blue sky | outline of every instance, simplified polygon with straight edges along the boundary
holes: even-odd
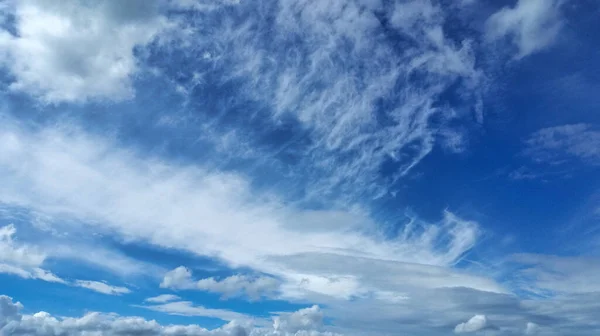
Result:
[[[437,335],[597,335],[600,330],[600,170],[600,63],[600,6],[596,0],[343,0],[170,0],[82,1],[0,1],[0,335],[226,335],[230,336]]]

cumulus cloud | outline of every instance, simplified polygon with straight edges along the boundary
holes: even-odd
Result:
[[[77,280],[73,283],[76,286],[89,289],[103,294],[112,295],[119,295],[126,294],[132,292],[128,288],[124,287],[114,286],[109,285],[103,282],[95,281],[81,280]]]
[[[552,164],[559,164],[567,160],[577,159],[589,164],[596,165],[600,165],[600,131],[591,125],[585,124],[570,124],[545,128],[537,131],[530,135],[525,141],[525,145],[524,154],[530,157],[537,162]]]
[[[138,63],[134,51],[136,47],[144,45],[153,40],[166,26],[166,20],[158,14],[158,1],[150,1],[140,0],[128,1],[126,6],[119,0],[94,1],[70,0],[55,2],[32,0],[12,2],[13,6],[8,7],[13,11],[15,22],[14,33],[7,30],[0,31],[0,62],[14,77],[14,81],[9,85],[12,90],[25,92],[50,103],[67,102],[83,102],[89,99],[120,100],[133,97],[132,78],[138,70]]]
[[[455,327],[454,332],[458,334],[463,333],[470,333],[482,330],[488,327],[488,321],[486,315],[475,315],[466,322],[460,323]]]
[[[179,266],[179,267],[167,272],[164,277],[160,285],[161,288],[182,289],[189,289],[194,288],[194,281],[192,280],[192,276],[191,271],[187,268],[183,266]]]
[[[561,16],[561,7],[565,0],[519,0],[514,7],[506,7],[495,13],[487,20],[486,27],[486,33],[488,37],[493,40],[508,38],[517,49],[517,58],[521,58],[533,53],[540,51],[552,45],[555,41],[564,23]]]
[[[32,246],[24,244],[19,244],[12,239],[16,233],[16,227],[11,224],[0,228],[0,273],[6,273],[11,274],[28,279],[38,279],[50,282],[66,283],[62,279],[50,272],[41,268],[46,258],[46,255]]]
[[[15,303],[10,297],[2,295],[0,299],[0,333],[4,335],[20,335],[43,336],[63,335],[68,336],[79,336],[95,334],[100,334],[109,336],[116,335],[188,336],[242,336],[251,334],[256,336],[279,335],[287,336],[292,334],[274,334],[272,330],[257,328],[247,324],[241,324],[237,322],[231,322],[218,329],[208,330],[197,325],[161,325],[153,320],[146,320],[140,317],[122,317],[115,314],[107,314],[92,312],[78,318],[57,318],[46,312],[40,312],[30,315],[22,315],[20,311],[24,308],[19,302]],[[321,335],[315,332],[310,335]]]
[[[288,332],[294,334],[301,330],[312,330],[321,328],[323,324],[323,314],[317,305],[311,307],[302,309],[296,312],[289,314],[283,314],[274,318],[273,327],[275,331]]]

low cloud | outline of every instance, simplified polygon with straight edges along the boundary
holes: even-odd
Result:
[[[50,336],[59,335],[70,336],[97,335],[115,336],[119,335],[180,336],[290,336],[308,335],[315,336],[333,336],[337,335],[330,332],[319,332],[313,327],[319,327],[318,323],[308,322],[313,320],[311,313],[302,311],[291,314],[283,320],[287,322],[278,322],[271,328],[254,326],[251,321],[232,321],[217,329],[209,330],[197,325],[161,325],[153,320],[149,320],[139,317],[126,317],[113,314],[106,314],[95,312],[88,313],[81,317],[55,317],[46,312],[40,312],[30,315],[20,313],[24,306],[7,296],[0,295],[0,334],[9,335]],[[293,323],[288,323],[288,319],[294,319]],[[314,307],[308,310],[313,311],[319,309]],[[195,315],[191,312],[191,316],[207,316],[205,315]]]
[[[595,166],[600,165],[600,130],[591,125],[585,124],[568,124],[559,126],[550,127],[539,130],[530,135],[525,141],[525,148],[523,153],[535,161],[535,162],[556,165],[571,162],[575,160]]]

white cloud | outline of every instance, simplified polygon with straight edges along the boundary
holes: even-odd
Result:
[[[16,227],[11,224],[0,228],[0,273],[6,273],[15,275],[23,278],[38,279],[50,282],[66,283],[62,279],[48,271],[41,268],[46,258],[46,255],[32,246],[24,244],[19,244],[12,239],[16,232]]]
[[[180,336],[300,336],[337,336],[330,332],[320,332],[312,328],[315,324],[296,320],[301,324],[296,324],[292,327],[298,332],[294,332],[279,327],[267,328],[253,325],[251,321],[232,321],[218,329],[208,330],[197,325],[161,325],[153,320],[146,320],[140,317],[126,317],[115,314],[107,314],[92,312],[78,318],[68,317],[55,317],[46,312],[40,312],[30,315],[24,315],[20,312],[24,307],[19,303],[14,301],[8,296],[0,295],[0,334],[13,335],[46,336],[62,335],[67,336],[104,335],[108,336],[127,335]],[[295,314],[306,315],[302,310],[300,312],[289,315],[294,317]]]
[[[138,64],[133,49],[137,46],[142,46],[151,41],[166,25],[165,19],[158,14],[158,1],[132,0],[125,5],[119,0],[94,1],[72,0],[53,2],[38,0],[13,1],[14,8],[16,36],[5,30],[0,31],[0,63],[8,69],[15,79],[10,87],[14,90],[28,93],[50,103],[65,102],[81,102],[91,99],[118,100],[129,98],[133,96],[132,78],[138,69]]]
[[[224,77],[244,84],[241,94],[265,105],[275,126],[283,120],[293,119],[302,126],[308,146],[298,157],[301,177],[308,175],[313,177],[306,188],[306,199],[321,199],[331,194],[352,199],[358,195],[379,196],[387,192],[391,182],[407,175],[438,144],[450,141],[448,148],[460,149],[458,131],[441,134],[451,121],[471,114],[472,101],[478,101],[485,78],[476,65],[472,42],[466,39],[456,43],[444,32],[445,12],[430,1],[397,1],[397,5],[389,6],[380,1],[359,1],[333,2],[313,0],[285,0],[279,2],[271,14],[275,21],[272,26],[266,24],[262,12],[245,16],[241,23],[208,14],[205,22],[189,25],[198,49],[207,50],[213,55],[210,65],[226,72]],[[438,103],[443,93],[456,88],[460,97],[474,97],[468,105],[455,108],[443,107]],[[260,5],[241,2],[238,10],[253,13],[259,8],[272,8],[265,2],[259,1]],[[392,174],[379,181],[382,165],[394,166]],[[407,41],[400,49],[389,42],[398,36]],[[293,147],[298,142],[290,139],[282,148]],[[377,17],[378,13],[386,13],[386,18]],[[383,27],[380,20],[392,23]],[[478,120],[484,117],[478,108]],[[386,108],[378,108],[381,102],[386,104]]]
[[[338,273],[326,277],[343,278],[353,272],[355,262],[385,260],[391,263],[410,263],[426,266],[452,267],[475,243],[479,233],[477,223],[464,220],[448,212],[440,223],[430,224],[415,219],[397,237],[384,238],[374,229],[360,232],[337,226],[319,228],[310,222],[305,225],[289,219],[302,218],[318,222],[314,215],[304,216],[302,210],[284,205],[275,196],[253,193],[247,180],[238,174],[209,172],[197,167],[175,165],[152,158],[144,158],[130,151],[119,149],[106,140],[89,136],[74,130],[48,129],[39,133],[28,133],[16,126],[5,123],[0,134],[0,181],[4,187],[0,191],[0,202],[26,207],[59,218],[78,219],[74,221],[64,221],[62,228],[69,231],[69,227],[130,237],[164,247],[190,251],[199,255],[215,256],[233,266],[245,266],[282,279],[292,285],[298,286],[303,277],[323,278],[320,268],[327,267],[326,260],[315,268],[305,268],[300,271],[285,261],[285,257],[307,253],[325,253],[343,257],[361,257],[365,259],[347,258]],[[445,278],[454,286],[474,286],[488,290],[499,290],[495,282],[471,276],[456,276],[450,270],[438,280],[441,287]],[[163,285],[189,280],[186,270],[181,268],[170,281],[167,277]],[[337,285],[322,286],[323,295],[337,295]],[[361,293],[369,285],[357,280],[356,292]],[[325,211],[323,219],[330,218]]]
[[[221,294],[225,297],[231,297],[241,295],[245,295],[252,299],[258,299],[263,296],[268,296],[272,295],[278,290],[280,283],[279,281],[271,277],[263,276],[253,277],[242,275],[233,275],[220,280],[213,278],[202,279],[196,282],[196,286],[198,289]]]
[[[194,282],[192,279],[192,275],[190,270],[183,266],[180,266],[166,273],[160,285],[161,288],[182,289],[189,289],[194,288]]]
[[[540,51],[552,45],[555,41],[563,25],[560,8],[566,0],[519,0],[513,8],[506,7],[495,13],[489,18],[486,24],[486,33],[489,39],[495,40],[508,37],[511,41],[518,49],[517,58],[521,58],[538,51]]]
[[[475,315],[466,322],[458,324],[453,331],[456,333],[469,333],[478,331],[486,328],[488,325],[487,317],[484,315]]]
[[[596,165],[600,165],[600,131],[588,124],[569,124],[558,126],[545,128],[537,131],[532,134],[526,139],[524,153],[536,161],[541,163],[560,164],[565,160],[574,159],[578,159],[586,163]]]
[[[156,303],[163,303],[171,301],[176,301],[180,299],[181,298],[176,295],[168,294],[164,294],[157,296],[148,298],[144,300],[145,302]]]
[[[288,332],[294,334],[301,330],[316,330],[322,327],[323,323],[323,314],[317,305],[311,307],[302,309],[296,312],[289,314],[282,314],[274,318],[273,327],[275,331]]]
[[[128,288],[124,287],[114,286],[109,285],[103,282],[95,281],[79,280],[75,280],[74,285],[76,286],[89,289],[103,294],[112,295],[119,295],[126,294],[132,292]]]
[[[233,275],[220,280],[212,277],[193,281],[191,271],[183,266],[180,266],[166,273],[161,283],[160,287],[164,288],[179,289],[195,289],[222,294],[224,298],[228,298],[243,295],[255,300],[265,296],[273,295],[279,288],[280,282],[272,277],[262,276],[253,277],[244,275]]]

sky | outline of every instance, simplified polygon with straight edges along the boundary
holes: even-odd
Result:
[[[65,336],[104,335],[219,336],[548,335],[599,335],[600,325],[600,1],[591,0],[0,0],[0,335]]]

